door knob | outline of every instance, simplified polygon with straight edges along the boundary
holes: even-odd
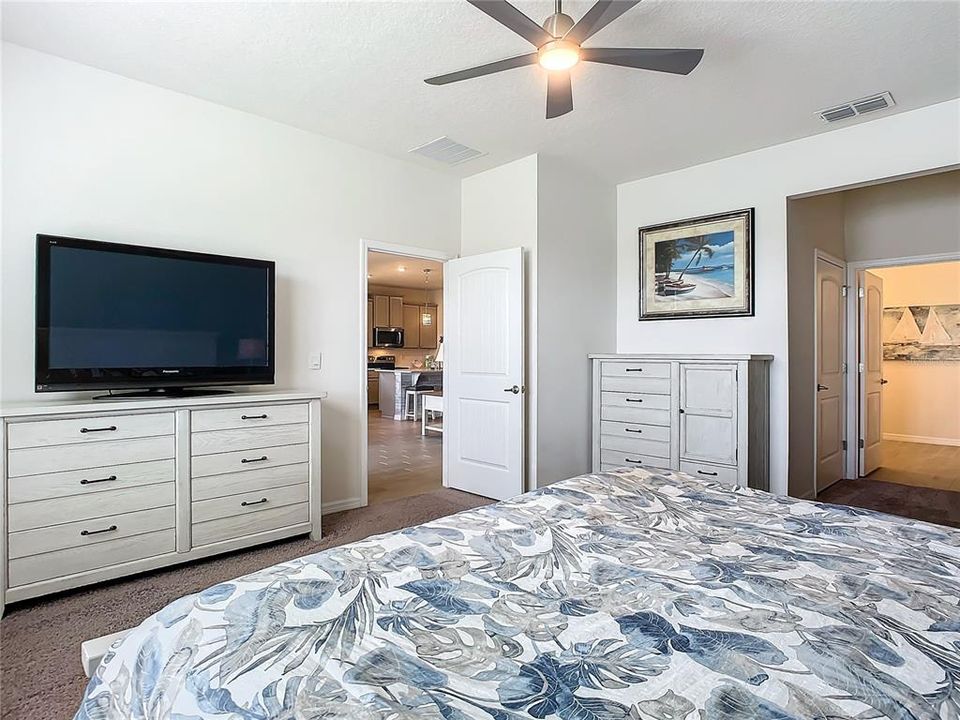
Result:
[[[829,387],[818,383],[817,388],[817,392],[827,390],[829,389]]]
[[[504,389],[504,392],[507,392],[515,394],[519,394],[520,392],[520,387],[517,385],[513,385],[512,387]]]
[[[882,379],[879,381],[881,385],[889,384],[888,383],[889,381],[885,379]]]

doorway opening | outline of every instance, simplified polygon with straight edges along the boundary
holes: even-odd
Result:
[[[440,490],[443,486],[443,421],[442,404],[443,382],[443,291],[444,261],[442,256],[427,257],[374,247],[365,248],[366,274],[363,302],[365,306],[367,378],[366,407],[367,435],[366,462],[366,503],[372,505]]]
[[[882,181],[867,186],[787,199],[790,378],[790,495],[866,508],[960,528],[960,351],[960,218],[956,211],[960,197],[960,171],[950,170],[920,176]]]

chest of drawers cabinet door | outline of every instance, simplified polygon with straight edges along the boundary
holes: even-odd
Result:
[[[661,468],[678,470],[707,481],[769,489],[769,365],[773,358],[768,355],[657,355],[593,355],[593,471],[598,472],[623,467]]]
[[[162,398],[141,400],[0,406],[0,487],[3,507],[0,517],[0,612],[4,604],[300,534],[320,539],[320,405],[323,394],[291,392],[229,395],[183,399]]]

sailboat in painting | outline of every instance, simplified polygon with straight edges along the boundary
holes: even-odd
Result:
[[[936,306],[918,306],[887,308],[884,311],[884,327],[887,333],[883,343],[885,360],[960,360],[960,305],[940,305]]]

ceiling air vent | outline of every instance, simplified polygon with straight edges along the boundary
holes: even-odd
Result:
[[[449,165],[458,165],[487,154],[464,145],[448,137],[444,136],[408,151],[414,154]]]
[[[873,112],[895,106],[894,100],[889,92],[883,92],[820,111],[818,115],[824,121],[830,123]]]

